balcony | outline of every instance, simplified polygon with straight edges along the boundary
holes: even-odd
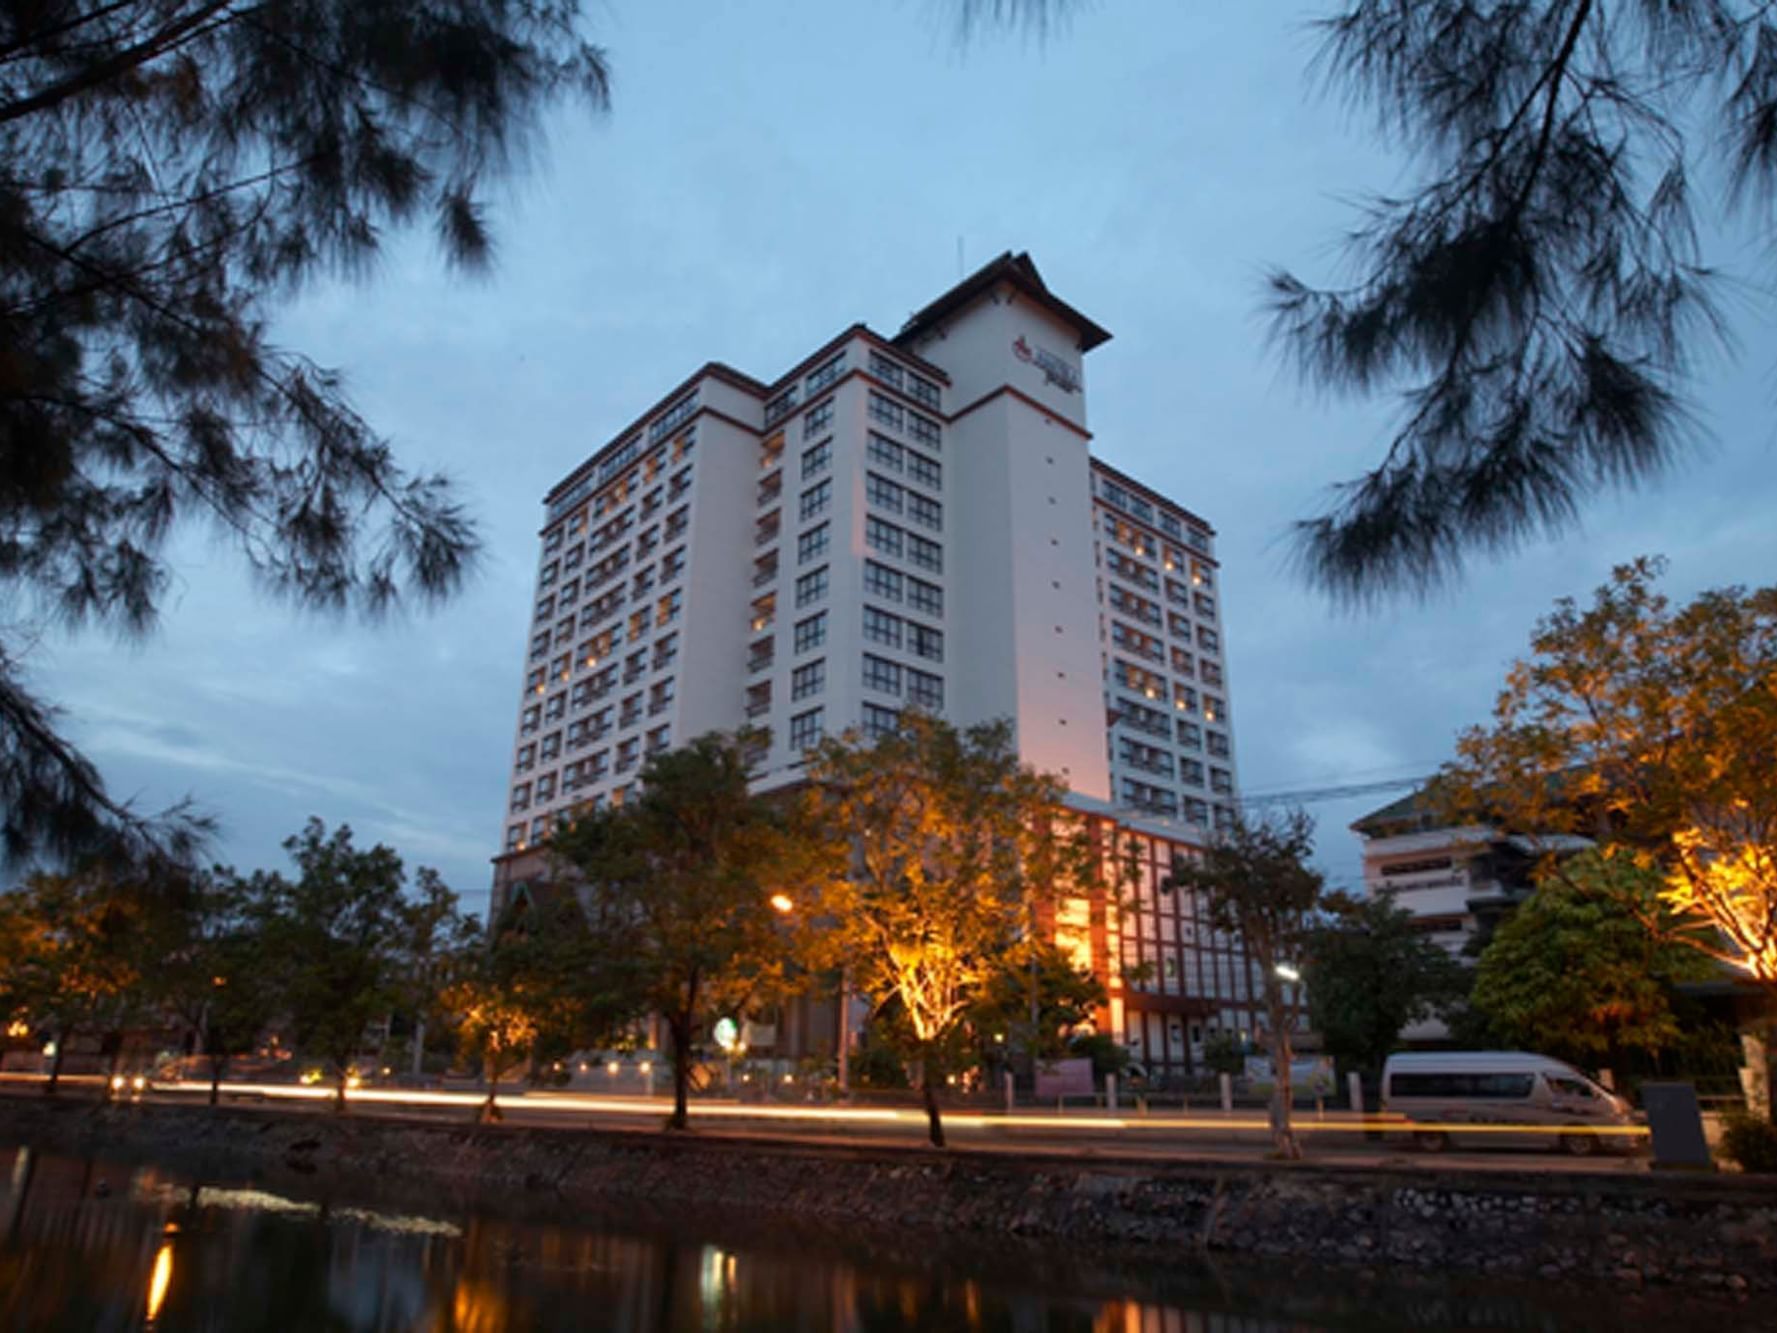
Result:
[[[781,531],[781,515],[779,511],[775,511],[756,524],[754,542],[755,546],[763,546],[778,539]]]
[[[765,652],[755,652],[749,656],[747,667],[749,673],[757,672],[770,667],[774,661],[774,652],[768,648]]]
[[[774,581],[778,573],[778,565],[776,553],[774,552],[755,561],[755,566],[752,578],[752,584],[756,589]]]

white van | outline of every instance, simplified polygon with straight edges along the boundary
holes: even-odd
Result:
[[[1587,1128],[1620,1129],[1634,1123],[1627,1104],[1566,1063],[1524,1051],[1407,1052],[1388,1056],[1382,1075],[1382,1111],[1427,1126],[1412,1133],[1419,1146],[1435,1152],[1456,1141],[1468,1146],[1519,1147],[1559,1147],[1579,1156],[1607,1147],[1630,1150],[1640,1142],[1637,1135],[1588,1132]],[[1513,1132],[1500,1126],[1526,1126],[1526,1132]]]

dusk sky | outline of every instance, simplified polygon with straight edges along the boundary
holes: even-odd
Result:
[[[373,627],[297,615],[254,594],[239,559],[196,529],[181,539],[162,631],[138,649],[95,637],[40,642],[27,665],[119,793],[154,808],[189,793],[223,822],[215,858],[245,868],[284,864],[277,844],[314,814],[434,867],[480,911],[500,839],[544,491],[700,364],[719,359],[768,382],[853,320],[887,334],[960,275],[1007,249],[1029,251],[1054,292],[1114,333],[1085,363],[1093,452],[1206,517],[1218,530],[1238,767],[1248,792],[1426,774],[1449,755],[1456,730],[1482,718],[1535,620],[1560,594],[1584,595],[1635,554],[1666,553],[1675,598],[1718,584],[1777,582],[1776,342],[1765,297],[1746,288],[1732,298],[1738,356],[1703,365],[1693,402],[1709,439],[1664,486],[1591,505],[1582,531],[1502,562],[1480,559],[1449,594],[1364,615],[1338,612],[1288,573],[1287,525],[1380,455],[1390,404],[1323,400],[1299,387],[1267,343],[1262,279],[1271,264],[1330,280],[1358,198],[1402,185],[1406,163],[1308,80],[1316,5],[1100,0],[1044,41],[1004,33],[963,46],[937,0],[605,0],[587,18],[613,63],[613,110],[601,119],[569,107],[549,122],[546,148],[494,206],[498,261],[485,279],[451,274],[426,233],[401,236],[368,282],[317,287],[285,312],[279,339],[344,373],[358,404],[410,466],[452,473],[482,525],[487,554],[469,590],[444,608]],[[1336,883],[1357,878],[1357,843],[1345,825],[1388,795],[1316,804],[1322,863]],[[1711,257],[1744,275],[1773,271],[1767,241],[1724,244]]]

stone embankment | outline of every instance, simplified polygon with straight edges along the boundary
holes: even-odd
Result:
[[[629,1201],[652,1208],[780,1217],[871,1231],[897,1229],[1175,1252],[1185,1250],[1377,1267],[1397,1266],[1521,1277],[1572,1277],[1738,1291],[1777,1291],[1777,1185],[1770,1178],[1376,1168],[1331,1165],[1161,1162],[1105,1156],[1072,1158],[879,1146],[836,1147],[642,1132],[486,1127],[252,1110],[136,1106],[0,1097],[0,1143],[30,1143],[49,1150],[271,1182],[296,1175],[343,1192],[395,1185],[445,1201],[492,1201],[605,1211]]]

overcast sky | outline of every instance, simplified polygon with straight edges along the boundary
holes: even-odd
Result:
[[[217,856],[242,868],[282,864],[278,843],[314,814],[435,867],[480,910],[500,836],[543,492],[701,362],[717,358],[768,381],[855,319],[885,333],[958,278],[958,239],[970,270],[1005,249],[1029,250],[1053,290],[1115,334],[1085,367],[1094,452],[1205,516],[1218,527],[1238,761],[1246,789],[1306,788],[1428,772],[1448,756],[1455,731],[1482,716],[1535,619],[1561,594],[1583,595],[1634,554],[1667,553],[1673,595],[1777,573],[1777,454],[1770,420],[1777,352],[1766,305],[1741,299],[1739,359],[1706,368],[1695,403],[1714,444],[1658,491],[1593,505],[1581,532],[1503,562],[1481,562],[1450,596],[1359,617],[1336,612],[1288,576],[1284,531],[1326,488],[1376,460],[1388,405],[1322,401],[1297,387],[1266,347],[1261,285],[1270,264],[1328,279],[1356,198],[1401,184],[1404,164],[1306,81],[1315,5],[1102,0],[1043,42],[1007,36],[961,48],[935,0],[605,0],[588,20],[614,65],[613,112],[556,116],[545,156],[494,203],[500,257],[489,279],[453,277],[423,235],[395,243],[369,283],[318,287],[285,314],[280,339],[343,371],[359,405],[411,465],[453,473],[482,523],[488,554],[471,589],[442,611],[375,628],[300,617],[255,598],[233,556],[195,536],[181,545],[163,631],[139,650],[92,638],[41,643],[30,664],[118,792],[155,807],[189,792],[223,821]],[[1357,844],[1345,825],[1388,795],[1316,804],[1323,863],[1336,882],[1356,877]],[[1770,271],[1769,250],[1717,254],[1743,271]]]

